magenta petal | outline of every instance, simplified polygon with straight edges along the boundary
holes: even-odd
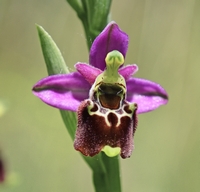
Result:
[[[121,31],[117,24],[113,21],[111,22],[110,22],[94,41],[91,47],[90,52],[90,64],[102,70],[104,70],[106,66],[105,61],[106,55],[111,51],[116,50],[122,53],[125,58],[128,46],[128,36],[125,32]]]
[[[158,84],[154,82],[152,82],[148,80],[136,78],[132,78],[127,81],[127,99],[129,102],[133,102],[138,104],[138,108],[137,113],[142,113],[151,111],[157,108],[162,105],[167,104],[168,100],[168,96],[165,90]]]
[[[90,65],[85,63],[78,63],[74,65],[76,66],[75,67],[77,70],[85,79],[86,80],[91,84],[93,84],[94,83],[97,76],[101,73],[103,72],[101,70]]]
[[[119,69],[118,72],[123,76],[126,81],[138,71],[138,66],[135,64],[131,65],[127,65]]]
[[[72,72],[74,73],[55,75],[49,76],[41,80],[34,85],[33,89],[33,93],[38,97],[44,102],[52,106],[60,109],[67,110],[76,111],[81,102],[85,99],[89,97],[89,90],[91,86],[90,85],[82,76],[82,75],[77,72]]]

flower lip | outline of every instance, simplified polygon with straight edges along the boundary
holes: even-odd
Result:
[[[134,148],[133,140],[133,136],[135,132],[137,123],[136,113],[137,105],[135,104],[130,104],[124,101],[123,109],[117,110],[112,110],[106,109],[102,110],[100,106],[96,103],[89,99],[83,101],[79,107],[78,112],[78,125],[75,138],[74,145],[75,149],[79,151],[86,156],[93,156],[97,154],[107,145],[114,148],[118,147],[122,149],[117,151],[119,152],[122,158],[127,158],[131,156],[132,151]]]

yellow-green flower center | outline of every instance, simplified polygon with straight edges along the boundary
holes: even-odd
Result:
[[[110,76],[116,75],[114,74],[119,72],[118,71],[118,70],[120,66],[124,63],[124,58],[122,54],[118,51],[114,50],[114,51],[108,53],[105,59],[106,65],[106,73],[110,74]]]
[[[124,58],[122,54],[118,51],[115,50],[108,53],[105,59],[106,64],[106,68],[103,73],[102,73],[97,77],[93,87],[94,87],[94,90],[95,96],[102,106],[106,108],[113,109],[117,109],[121,107],[121,101],[125,98],[126,90],[126,83],[124,78],[118,72],[119,67],[124,63]]]
[[[118,51],[114,50],[114,51],[108,53],[105,59],[106,64],[106,68],[103,73],[100,74],[96,79],[95,84],[95,88],[97,88],[96,86],[98,86],[102,83],[116,84],[120,85],[121,88],[121,85],[124,89],[126,86],[126,84],[124,79],[118,72],[119,67],[124,63],[124,58],[122,54]]]

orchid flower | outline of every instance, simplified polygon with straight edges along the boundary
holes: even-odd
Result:
[[[89,64],[79,62],[75,64],[76,72],[65,74],[52,75],[42,79],[33,86],[33,93],[44,102],[54,107],[64,110],[77,111],[78,122],[74,145],[75,149],[87,156],[93,156],[97,154],[101,151],[107,151],[107,149],[116,149],[116,154],[120,154],[122,158],[130,157],[134,147],[133,138],[137,124],[137,114],[148,112],[154,110],[160,106],[166,104],[168,100],[167,92],[158,84],[145,79],[131,77],[137,72],[138,68],[136,64],[124,66],[124,61],[128,47],[128,35],[120,29],[116,23],[112,21],[105,28],[96,38],[91,46],[89,58]]]
[[[0,183],[2,183],[5,179],[5,171],[3,161],[0,156]]]

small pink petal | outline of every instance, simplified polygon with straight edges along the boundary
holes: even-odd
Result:
[[[97,76],[103,72],[101,70],[90,65],[85,63],[78,63],[74,65],[76,66],[75,67],[77,70],[85,79],[86,80],[92,85],[94,83]]]
[[[126,81],[138,71],[138,66],[135,64],[131,64],[133,65],[128,65],[121,67],[118,71],[125,79]]]

